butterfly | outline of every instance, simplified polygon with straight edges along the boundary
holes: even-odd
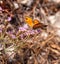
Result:
[[[44,28],[48,26],[43,24],[44,23],[39,22],[39,20],[35,19],[34,20],[30,17],[26,16],[25,18],[25,22],[32,28],[35,29],[40,28],[44,29]]]

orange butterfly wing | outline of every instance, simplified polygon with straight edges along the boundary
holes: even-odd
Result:
[[[29,17],[25,17],[25,22],[32,28],[34,24],[33,25],[33,21],[32,18]]]
[[[33,29],[42,28],[46,27],[47,26],[37,20],[36,18],[34,21],[34,24]]]

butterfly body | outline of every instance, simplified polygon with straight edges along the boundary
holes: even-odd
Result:
[[[45,25],[37,20],[37,19],[32,20],[32,18],[28,17],[27,18],[26,16],[25,21],[31,28],[35,29],[39,28],[43,28],[44,30],[44,27],[48,26],[46,25]]]

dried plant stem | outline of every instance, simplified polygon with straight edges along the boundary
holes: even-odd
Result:
[[[41,45],[42,47],[43,48],[48,42],[49,41],[54,38],[54,35],[52,34],[44,41],[43,41]]]

